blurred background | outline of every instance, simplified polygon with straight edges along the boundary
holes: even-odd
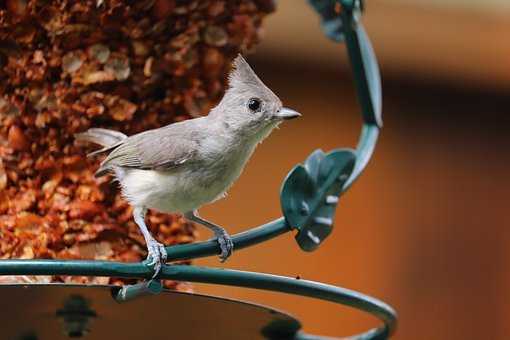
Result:
[[[510,3],[506,0],[434,0],[367,0],[364,22],[380,62],[383,81],[383,112],[384,126],[374,157],[362,177],[340,201],[333,233],[321,248],[313,253],[302,253],[290,234],[250,249],[239,251],[226,263],[226,267],[301,277],[350,288],[380,298],[396,308],[401,320],[395,339],[507,339],[510,332],[510,250],[510,215],[507,210],[509,183],[507,175],[510,169],[508,127],[510,120]],[[280,216],[279,190],[286,173],[316,148],[355,147],[361,125],[360,116],[344,46],[328,41],[320,30],[318,17],[304,1],[279,0],[277,11],[265,21],[265,39],[249,59],[258,74],[289,106],[303,113],[303,118],[285,124],[260,146],[240,179],[225,199],[203,209],[201,214],[237,233]],[[335,336],[360,332],[377,324],[373,318],[356,311],[309,299],[228,287],[196,285],[196,291],[258,302],[280,308],[298,317],[307,332]],[[196,264],[220,266],[216,258],[197,260]],[[202,240],[211,237],[206,230],[200,228]]]

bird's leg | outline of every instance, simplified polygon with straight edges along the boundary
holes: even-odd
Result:
[[[147,264],[154,267],[154,273],[153,278],[155,278],[159,273],[163,264],[166,263],[167,253],[164,245],[156,241],[149,231],[145,223],[145,217],[147,210],[145,207],[135,207],[133,213],[134,219],[136,223],[141,231],[143,235],[147,245],[148,254],[147,259],[148,263]]]
[[[218,242],[220,246],[221,250],[220,258],[221,262],[225,262],[228,257],[232,255],[234,245],[231,237],[224,228],[223,228],[204,219],[199,216],[197,210],[191,212],[185,213],[184,216],[189,220],[200,224],[204,226],[213,231]]]

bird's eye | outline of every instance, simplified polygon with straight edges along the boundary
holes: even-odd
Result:
[[[258,98],[251,98],[250,100],[249,98],[247,105],[250,111],[254,113],[257,112],[259,112],[261,109],[261,100]]]

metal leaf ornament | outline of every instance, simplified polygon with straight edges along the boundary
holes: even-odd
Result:
[[[334,214],[343,187],[353,170],[356,158],[354,150],[348,149],[338,149],[325,154],[322,150],[318,149],[309,156],[303,165],[299,164],[291,170],[284,182],[281,192],[281,206],[287,222],[290,226],[298,230],[296,240],[301,248],[306,251],[314,251],[332,231]]]
[[[341,18],[335,9],[339,5],[336,1],[328,0],[308,0],[309,4],[320,14],[321,18],[321,25],[323,30],[327,37],[331,39],[336,42],[343,42],[345,38],[343,31],[343,23]]]

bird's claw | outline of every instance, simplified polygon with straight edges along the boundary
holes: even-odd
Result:
[[[153,239],[147,243],[148,255],[146,260],[146,264],[154,268],[154,273],[152,279],[156,278],[159,274],[161,270],[163,264],[165,264],[167,259],[167,253],[164,245],[158,242],[154,239]]]
[[[220,246],[221,250],[221,252],[219,256],[220,260],[222,263],[226,261],[232,254],[234,246],[233,241],[231,237],[226,231],[226,230],[221,228],[221,229],[216,230],[215,233],[216,239]]]

